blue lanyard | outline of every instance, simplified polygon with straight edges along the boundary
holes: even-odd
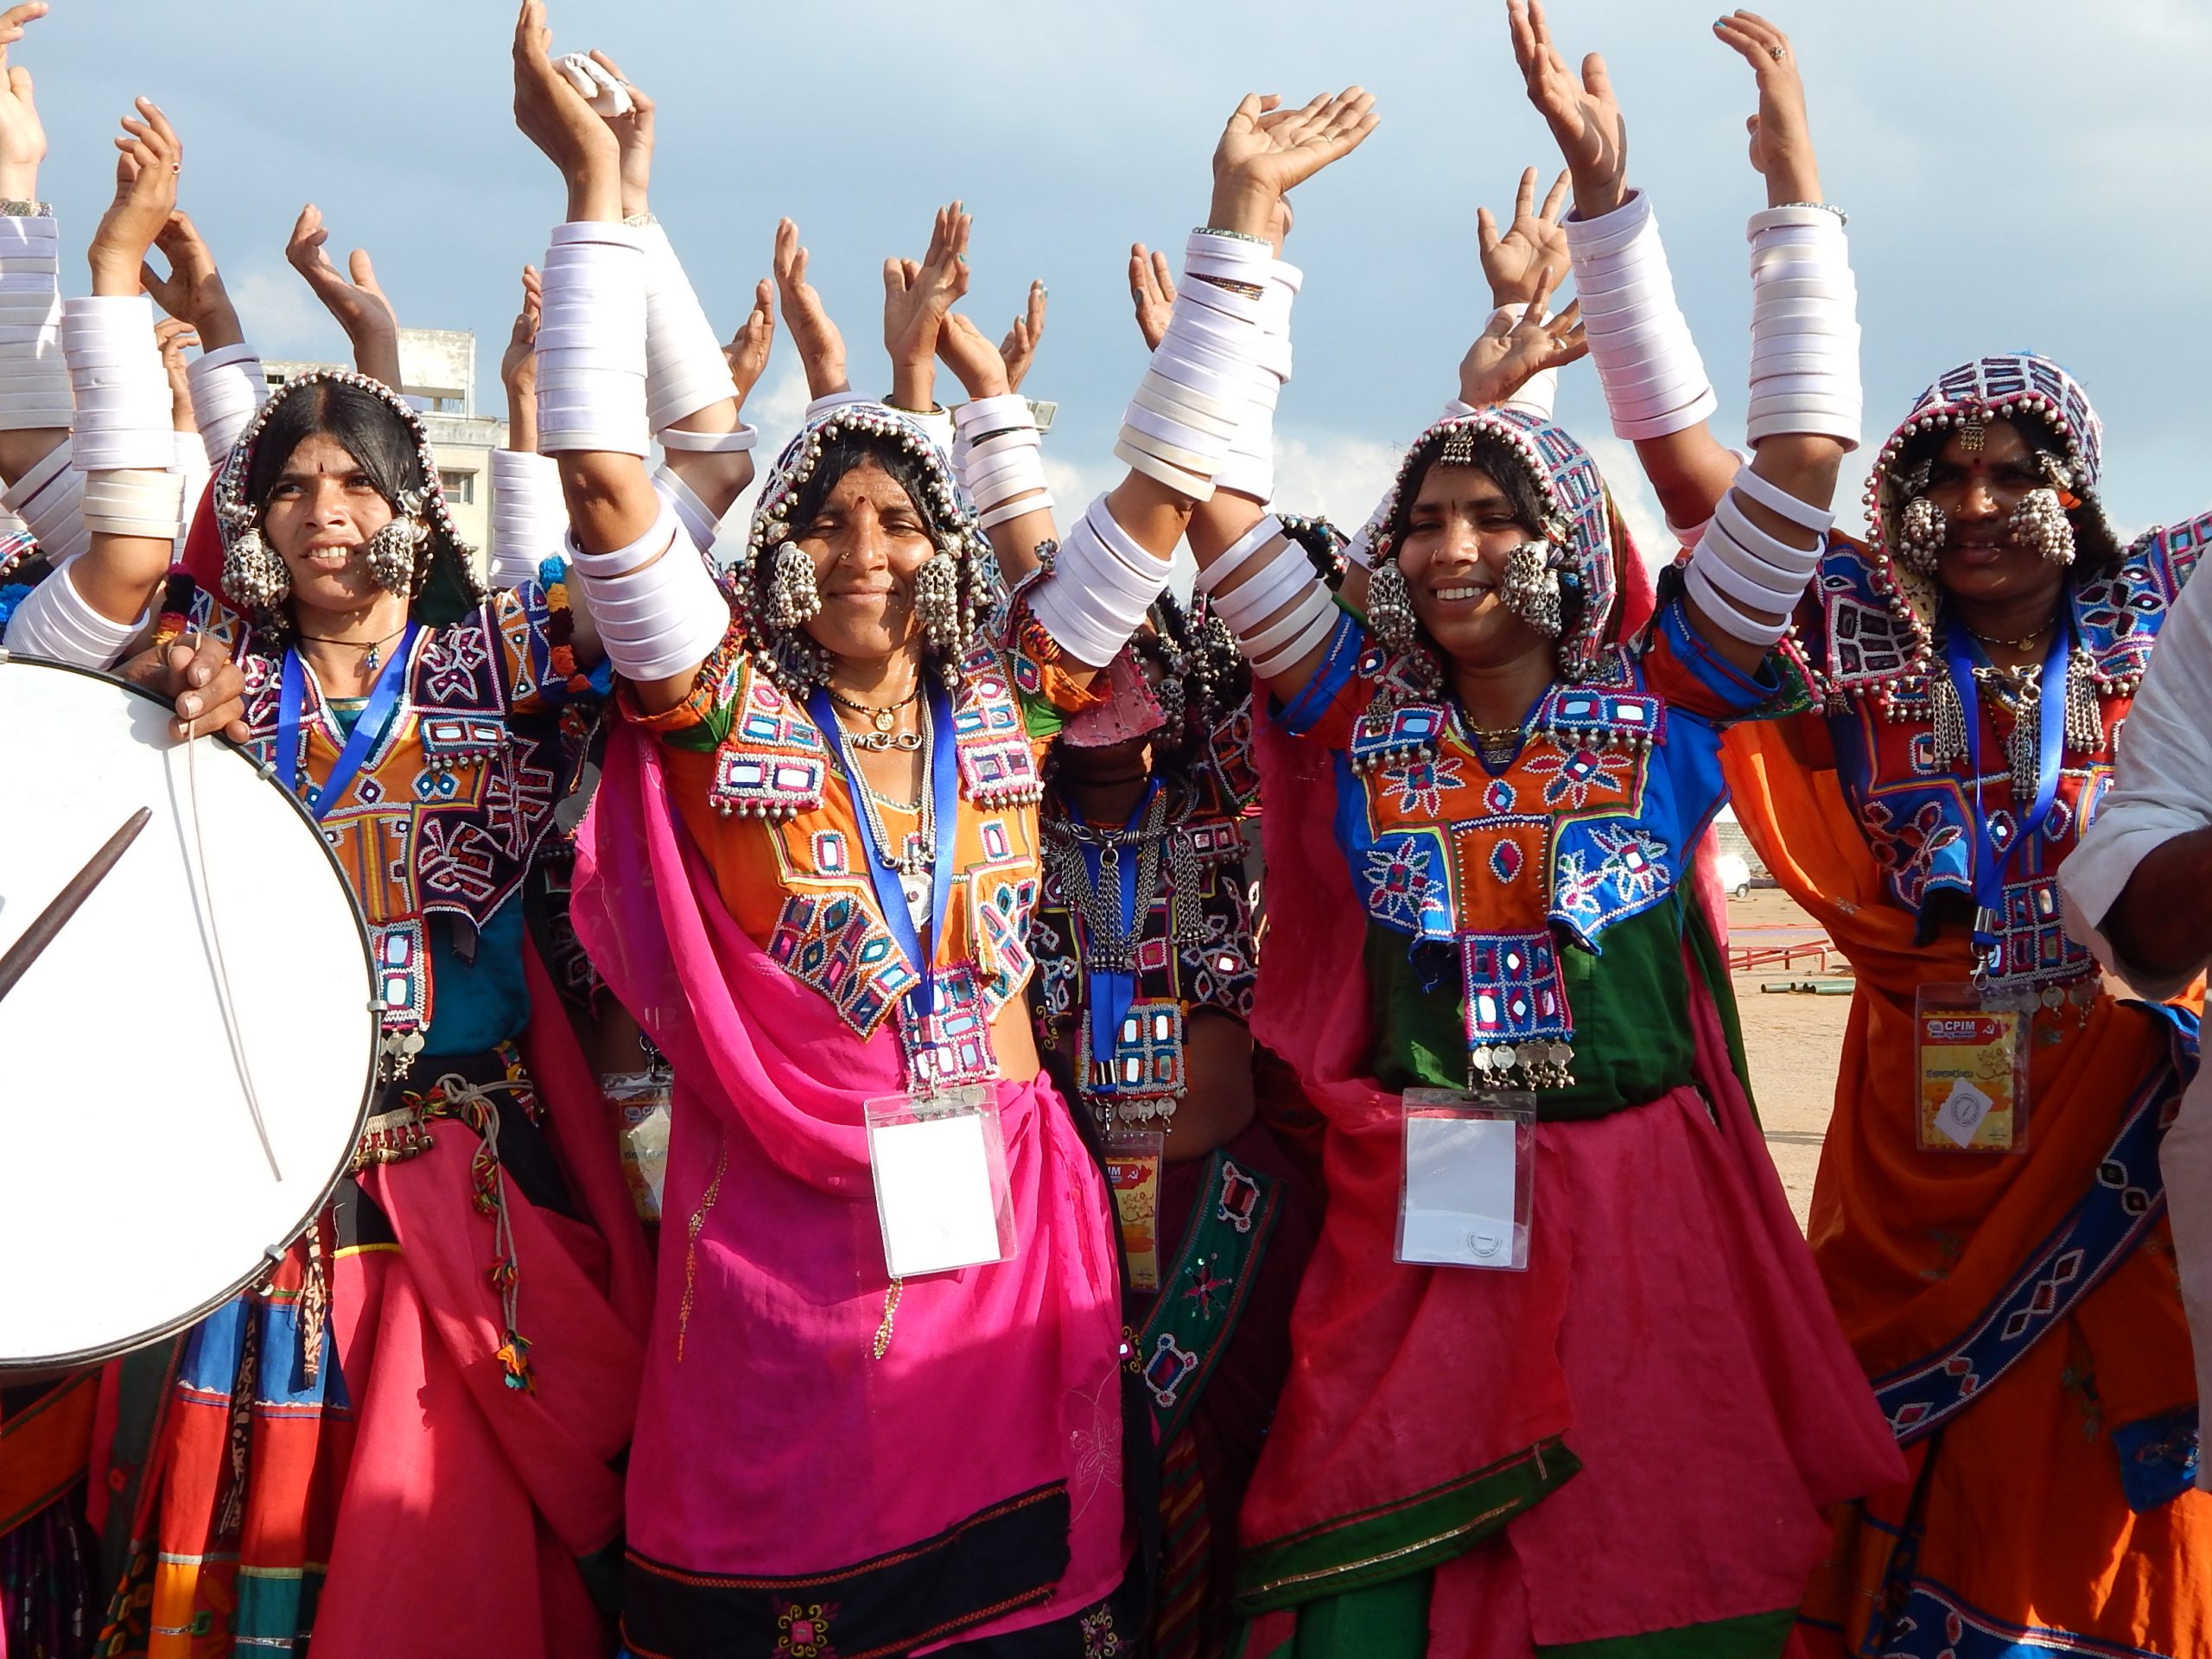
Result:
[[[936,841],[931,874],[931,951],[925,950],[896,874],[887,861],[888,850],[878,846],[870,815],[860,798],[865,785],[853,763],[825,688],[817,686],[806,701],[816,726],[832,737],[836,756],[849,791],[875,898],[893,939],[921,980],[908,995],[910,1012],[923,1016],[936,1011],[932,949],[942,939],[957,857],[957,766],[949,699],[943,687],[932,679],[925,686],[932,724],[931,773]]]
[[[1977,910],[1973,935],[1976,950],[1986,959],[2000,943],[1996,931],[2003,902],[2004,876],[2012,858],[2040,830],[2052,810],[2062,769],[2065,706],[2073,638],[2070,620],[2057,625],[2041,672],[2037,794],[2031,808],[2020,819],[2011,845],[2001,859],[1994,849],[1982,800],[1981,723],[1980,701],[1964,627],[1951,618],[1945,626],[1944,651],[1948,671],[1962,711],[1969,766],[1974,779],[1974,891]]]
[[[1087,971],[1091,1058],[1107,1071],[1108,1081],[1099,1092],[1116,1092],[1118,1087],[1112,1068],[1119,1031],[1135,1000],[1135,978],[1133,971],[1092,969]],[[1121,936],[1135,950],[1137,860],[1124,849],[1117,849],[1118,902]],[[1088,841],[1077,841],[1094,893],[1102,880],[1103,847]],[[1162,785],[1154,777],[1122,829],[1134,832],[1151,806]]]
[[[308,787],[303,799],[318,822],[345,796],[399,699],[419,625],[410,621],[397,649],[385,664],[324,784]],[[281,763],[287,770],[286,786],[297,796],[305,764],[299,741],[304,694],[304,668],[296,648],[287,649],[282,672],[277,746]]]

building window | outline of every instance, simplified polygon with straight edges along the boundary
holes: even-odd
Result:
[[[474,472],[440,470],[440,480],[442,493],[448,502],[459,505],[474,505],[475,498],[475,482],[477,474]]]

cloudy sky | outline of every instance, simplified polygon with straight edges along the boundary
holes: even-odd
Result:
[[[762,274],[779,214],[798,219],[864,391],[883,381],[878,270],[886,253],[919,253],[934,204],[959,194],[976,213],[971,313],[995,334],[1035,276],[1051,285],[1051,325],[1029,391],[1061,405],[1050,449],[1075,488],[1109,481],[1113,428],[1142,366],[1123,276],[1130,241],[1175,245],[1205,209],[1208,156],[1223,117],[1247,88],[1300,97],[1356,79],[1376,94],[1383,123],[1361,151],[1302,190],[1291,256],[1308,274],[1294,324],[1299,372],[1282,404],[1281,501],[1357,524],[1372,505],[1399,448],[1451,394],[1456,362],[1488,308],[1475,257],[1476,207],[1508,207],[1520,167],[1557,161],[1513,69],[1499,0],[1463,5],[1229,0],[1163,8],[844,0],[837,5],[652,0],[594,8],[554,0],[556,46],[605,48],[661,101],[661,159],[652,197],[713,315],[734,324]],[[1808,0],[1785,14],[1807,74],[1827,198],[1847,207],[1866,329],[1869,435],[1879,436],[1941,368],[1982,352],[2031,346],[2059,356],[2085,380],[2107,425],[2107,501],[2127,530],[2212,506],[2212,413],[2199,397],[2208,352],[2212,9],[2187,0]],[[341,341],[282,260],[283,238],[302,201],[321,206],[339,249],[365,245],[407,322],[477,331],[480,403],[497,411],[496,365],[523,262],[537,258],[563,200],[556,175],[511,126],[510,10],[499,0],[227,0],[188,10],[170,0],[60,0],[23,45],[52,147],[41,183],[79,247],[108,194],[114,119],[140,92],[163,104],[186,138],[185,204],[215,245],[254,340],[268,356],[338,356]],[[1742,225],[1763,198],[1745,159],[1741,121],[1755,103],[1748,70],[1710,35],[1708,11],[1674,0],[1556,0],[1553,26],[1568,52],[1605,51],[1630,124],[1631,181],[1653,191],[1686,308],[1720,395],[1723,436],[1741,429],[1749,310]],[[752,411],[776,435],[804,398],[785,340]],[[1607,431],[1587,366],[1569,372],[1560,414],[1586,439]],[[1628,449],[1594,444],[1621,493],[1641,493]]]

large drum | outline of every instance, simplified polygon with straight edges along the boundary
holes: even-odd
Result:
[[[182,747],[167,734],[168,705],[104,676],[0,656],[0,953],[10,950],[143,807],[151,817],[0,998],[0,1376],[64,1369],[126,1351],[188,1325],[250,1283],[304,1230],[346,1172],[371,1104],[378,1026],[368,935],[349,885],[303,808],[241,752],[216,739]]]

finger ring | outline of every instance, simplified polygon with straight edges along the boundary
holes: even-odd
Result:
[[[1786,56],[1786,48],[1778,46],[1770,48],[1770,53],[1772,59],[1777,62],[1783,61]]]
[[[173,174],[181,174],[181,162],[171,162],[171,170]]]

